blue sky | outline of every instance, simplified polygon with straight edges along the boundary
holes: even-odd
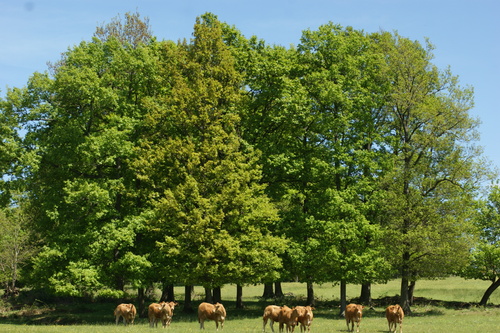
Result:
[[[397,31],[402,36],[421,41],[428,37],[436,47],[434,63],[441,69],[450,66],[453,73],[459,76],[462,85],[475,87],[475,107],[470,113],[482,121],[480,145],[484,147],[484,154],[495,166],[500,168],[500,104],[498,100],[500,93],[500,1],[495,0],[266,0],[243,1],[239,0],[100,0],[0,0],[0,96],[4,96],[6,87],[23,87],[32,73],[47,70],[47,62],[58,61],[61,53],[80,42],[91,38],[97,26],[108,22],[119,14],[138,11],[143,17],[149,17],[154,35],[160,39],[176,40],[190,37],[196,17],[206,12],[213,12],[223,21],[233,25],[248,37],[255,35],[269,43],[287,46],[298,43],[303,30],[316,29],[323,24],[332,22],[370,32],[382,30]]]

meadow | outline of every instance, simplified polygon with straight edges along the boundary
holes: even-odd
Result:
[[[418,281],[415,292],[415,304],[412,308],[413,314],[404,318],[403,332],[450,332],[457,333],[500,332],[500,291],[493,293],[489,307],[478,307],[477,303],[489,282],[449,278],[444,280],[426,281]],[[136,318],[135,325],[127,327],[115,325],[112,313],[116,304],[107,302],[54,304],[39,303],[14,310],[3,309],[0,313],[0,332],[86,332],[151,332],[146,318]],[[306,288],[303,283],[285,283],[282,288],[287,297],[280,301],[264,300],[260,299],[263,289],[262,285],[244,287],[243,293],[245,309],[239,311],[235,307],[236,286],[227,286],[222,289],[222,298],[228,314],[223,331],[241,333],[262,332],[262,310],[268,304],[304,305]],[[314,320],[311,329],[313,333],[330,332],[347,332],[345,320],[339,316],[338,300],[339,288],[331,284],[315,285],[317,301]],[[373,333],[388,332],[388,327],[384,315],[385,303],[399,293],[399,281],[391,281],[386,284],[380,284],[372,286],[373,305],[365,308],[359,332]],[[186,332],[199,332],[196,314],[182,313],[182,305],[176,309],[172,323],[168,329],[169,333]],[[350,285],[347,291],[348,298],[353,299],[359,296],[360,286]],[[194,305],[197,305],[203,299],[203,288],[195,287]],[[176,298],[182,302],[184,287],[175,287]],[[215,322],[205,322],[206,332],[215,331]],[[272,332],[268,325],[265,332]],[[275,332],[279,331],[276,323]]]

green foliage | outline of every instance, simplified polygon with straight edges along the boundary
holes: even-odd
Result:
[[[388,152],[392,153],[392,169],[383,176],[382,187],[387,191],[383,207],[386,216],[382,224],[388,229],[387,242],[393,241],[392,264],[399,270],[402,277],[401,303],[405,310],[409,310],[408,282],[424,277],[442,277],[464,265],[467,252],[470,247],[470,240],[464,236],[470,234],[473,202],[481,181],[487,174],[478,163],[480,151],[474,144],[478,122],[467,113],[472,106],[472,91],[458,86],[457,79],[448,71],[439,71],[432,63],[432,44],[423,45],[394,34],[382,33],[379,37],[379,46],[387,56],[387,78],[392,84],[387,104],[389,126],[391,135],[386,138]]]
[[[487,199],[479,203],[479,208],[474,220],[475,226],[477,229],[478,241],[472,249],[468,257],[468,264],[464,269],[460,271],[461,276],[471,279],[477,279],[490,281],[491,285],[486,290],[481,301],[481,305],[486,305],[491,295],[500,285],[500,189],[496,186],[492,186]]]
[[[114,29],[108,38],[100,40],[95,38],[90,42],[84,42],[65,53],[60,62],[53,66],[54,76],[51,85],[34,77],[29,86],[40,92],[27,108],[34,125],[27,137],[27,142],[38,151],[39,163],[30,175],[29,188],[32,197],[37,230],[43,235],[46,248],[35,261],[33,276],[45,276],[44,281],[60,294],[82,295],[97,292],[101,286],[120,290],[126,282],[137,284],[146,283],[144,274],[136,273],[141,269],[145,272],[149,266],[144,248],[136,244],[141,226],[134,222],[140,198],[136,190],[138,181],[130,166],[135,154],[141,118],[144,114],[143,98],[155,93],[155,74],[158,70],[156,59],[157,45],[138,43],[131,49],[125,40],[116,38]],[[131,37],[129,29],[141,29],[127,25],[123,28],[117,27],[120,37]],[[42,265],[45,260],[56,260],[57,265]]]
[[[27,265],[30,259],[36,251],[36,244],[30,229],[31,222],[29,216],[23,208],[19,207],[0,210],[0,283],[5,291],[6,297],[11,296],[16,294],[17,285],[18,281],[23,279],[22,268]]]
[[[180,44],[177,49],[178,60],[170,70],[174,79],[171,93],[160,100],[150,100],[151,105],[147,120],[149,130],[143,140],[138,165],[142,180],[150,184],[156,194],[152,201],[153,219],[147,224],[152,233],[159,233],[157,241],[162,253],[157,257],[163,265],[164,274],[171,279],[181,281],[186,284],[201,283],[208,287],[215,287],[231,282],[249,283],[256,282],[265,277],[269,279],[276,276],[274,272],[281,264],[277,254],[282,251],[284,243],[281,239],[271,235],[266,229],[267,225],[277,218],[276,211],[264,194],[262,186],[258,183],[261,174],[257,161],[257,153],[243,142],[236,131],[239,120],[234,108],[239,105],[242,94],[240,90],[241,78],[235,69],[233,57],[223,42],[221,25],[213,15],[206,15],[196,21],[194,37],[190,44]]]
[[[423,45],[393,33],[368,33],[331,23],[304,32],[297,47],[270,46],[256,37],[246,38],[235,28],[221,22],[210,12],[197,18],[192,39],[176,42],[155,40],[146,19],[131,13],[98,28],[93,38],[69,49],[47,74],[34,73],[26,88],[10,90],[0,104],[0,167],[3,177],[0,191],[7,203],[14,189],[27,195],[33,226],[45,245],[32,261],[31,283],[58,293],[77,296],[122,295],[125,284],[143,288],[155,282],[193,284],[215,287],[228,283],[246,284],[299,278],[311,284],[328,282],[367,283],[382,281],[397,273],[403,278],[401,295],[406,295],[405,283],[419,279],[442,277],[463,266],[470,246],[472,203],[480,182],[489,171],[480,164],[480,151],[474,144],[478,122],[468,114],[473,102],[472,89],[461,87],[449,70],[441,71],[432,64],[432,44]],[[477,246],[475,256],[491,252],[494,241]],[[491,230],[486,218],[482,230]],[[20,137],[18,128],[27,133]]]

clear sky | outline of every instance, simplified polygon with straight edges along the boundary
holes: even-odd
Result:
[[[138,11],[142,17],[149,17],[153,33],[158,39],[177,40],[183,38],[190,38],[196,17],[206,12],[213,12],[220,20],[233,25],[247,37],[255,35],[269,43],[287,46],[298,43],[303,30],[310,29],[314,30],[323,24],[331,22],[370,32],[384,31],[397,31],[402,36],[421,41],[428,37],[436,47],[434,63],[441,69],[450,66],[453,73],[459,76],[461,85],[475,87],[475,107],[470,113],[482,121],[480,145],[484,147],[484,154],[495,166],[500,168],[500,96],[500,0],[252,0],[68,0],[0,0],[0,96],[4,96],[6,87],[23,87],[32,73],[47,70],[47,62],[58,61],[61,53],[82,41],[91,39],[96,27],[109,22],[115,16]]]

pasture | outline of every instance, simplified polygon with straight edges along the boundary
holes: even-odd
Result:
[[[412,307],[413,315],[405,317],[403,327],[404,333],[415,332],[421,333],[432,332],[472,333],[477,332],[498,332],[500,328],[500,292],[496,291],[490,300],[491,305],[485,308],[475,306],[489,282],[451,278],[443,280],[418,282],[415,291],[416,305]],[[96,302],[96,303],[62,304],[49,304],[34,306],[26,306],[21,309],[12,310],[4,309],[0,311],[0,332],[82,332],[86,333],[97,332],[148,332],[152,330],[148,325],[146,318],[137,318],[133,327],[114,326],[113,310],[117,303]],[[228,313],[223,332],[262,332],[262,312],[265,306],[272,303],[293,305],[304,305],[306,288],[302,283],[284,283],[283,290],[286,295],[284,300],[274,302],[270,300],[265,301],[260,299],[263,289],[261,285],[245,287],[243,291],[245,310],[234,309],[236,288],[228,285],[222,289],[222,299]],[[338,316],[338,302],[339,288],[330,284],[315,285],[317,300],[314,320],[311,329],[312,333],[331,332],[347,332],[345,320]],[[385,307],[382,303],[387,298],[399,294],[399,281],[392,281],[386,284],[374,285],[372,289],[374,304],[373,308],[365,308],[359,332],[373,333],[388,332],[388,328],[384,313]],[[171,333],[200,332],[195,313],[189,314],[182,313],[182,304],[176,310],[171,325],[167,330]],[[359,296],[360,286],[348,286],[348,299]],[[202,301],[203,291],[202,287],[195,287],[194,306]],[[183,296],[183,287],[175,287],[176,299],[182,303]],[[215,322],[205,322],[206,332],[215,332]],[[265,332],[272,332],[268,325]],[[274,330],[278,332],[277,325]]]

